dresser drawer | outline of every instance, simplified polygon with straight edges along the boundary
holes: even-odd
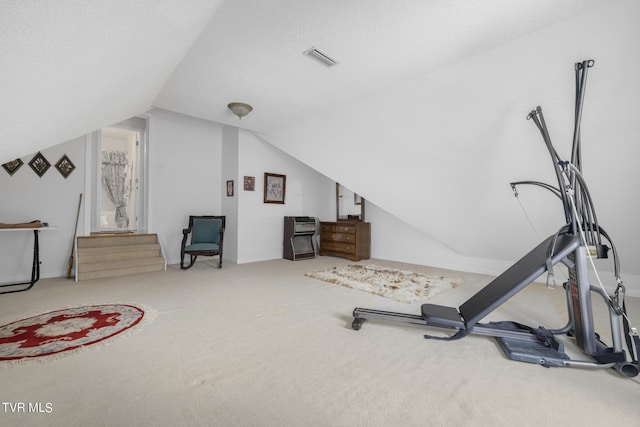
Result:
[[[322,233],[321,236],[321,242],[330,242],[332,241],[339,242],[356,243],[356,234],[336,233]]]
[[[324,252],[324,251],[337,252],[349,254],[354,254],[356,250],[356,246],[354,244],[328,241],[321,241],[321,251]]]
[[[350,225],[328,224],[321,224],[321,233],[343,233],[354,234],[356,233],[356,229],[354,226]]]

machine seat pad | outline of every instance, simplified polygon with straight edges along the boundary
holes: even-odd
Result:
[[[423,304],[421,307],[422,316],[425,320],[427,325],[439,327],[465,329],[466,326],[457,309],[453,307],[444,306],[433,304]]]

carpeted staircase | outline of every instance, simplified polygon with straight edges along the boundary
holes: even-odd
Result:
[[[76,281],[166,270],[166,264],[158,238],[156,234],[106,234],[93,236],[82,236],[77,238],[76,267]]]

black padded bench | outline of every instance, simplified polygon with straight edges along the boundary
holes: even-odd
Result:
[[[555,235],[548,238],[465,302],[457,309],[450,307],[433,304],[424,304],[421,308],[422,315],[427,325],[431,326],[467,330],[472,329],[474,325],[545,272],[549,265],[554,265],[561,261],[581,244],[578,238],[567,234],[556,236]]]

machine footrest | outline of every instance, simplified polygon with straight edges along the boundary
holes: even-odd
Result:
[[[499,337],[496,339],[504,353],[509,359],[524,362],[538,364],[544,367],[562,367],[566,365],[565,362],[571,358],[564,352],[564,346],[553,337],[551,346],[544,342],[536,340],[527,340]]]

